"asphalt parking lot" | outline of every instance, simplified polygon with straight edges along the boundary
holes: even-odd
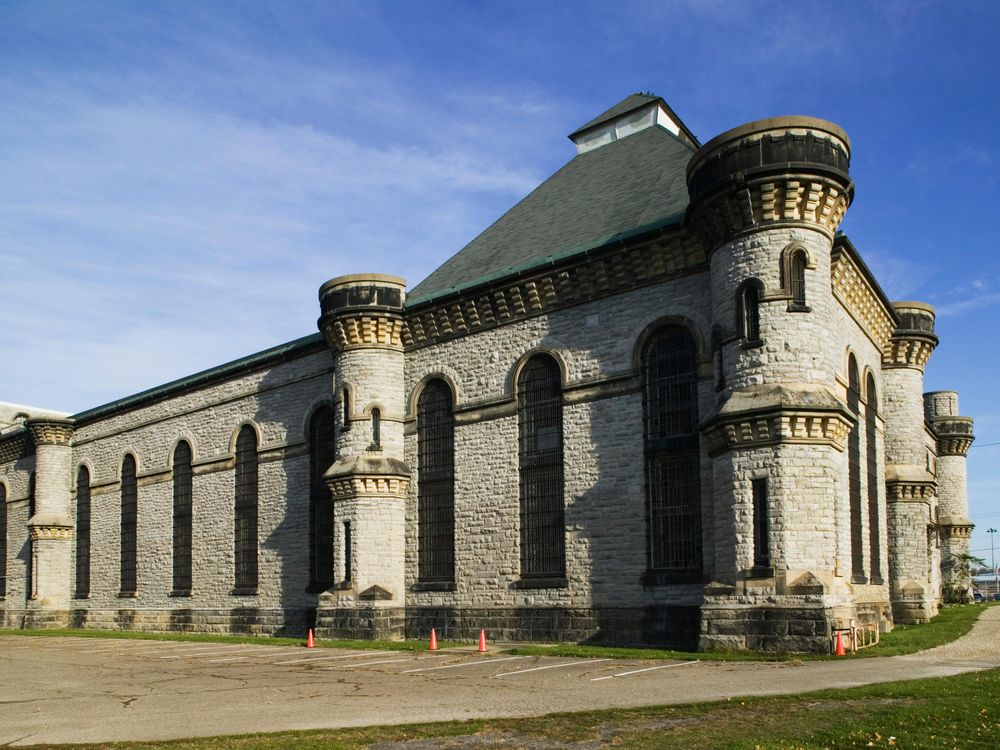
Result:
[[[910,656],[876,659],[772,663],[558,658],[475,653],[474,648],[436,652],[312,649],[282,646],[213,644],[182,642],[12,636],[0,637],[0,745],[175,738],[190,736],[541,714],[559,711],[690,702],[736,696],[787,693],[948,674],[1000,666],[1000,608],[988,610],[970,635],[945,647]]]

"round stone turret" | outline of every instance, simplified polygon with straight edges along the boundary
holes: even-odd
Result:
[[[889,368],[911,368],[923,370],[938,342],[935,332],[935,311],[932,305],[913,301],[898,301],[891,303],[900,323],[893,333],[888,347],[883,353],[883,366]]]
[[[832,237],[853,197],[853,183],[849,175],[850,143],[846,133],[835,124],[812,117],[787,116],[755,121],[730,130],[712,139],[693,156],[686,170],[690,199],[688,217],[704,234],[714,248],[739,233],[772,226],[809,224],[821,229]]]
[[[390,347],[396,349],[402,348],[400,339],[403,325],[402,311],[405,298],[405,280],[399,277],[377,274],[354,274],[335,278],[323,284],[319,291],[320,304],[322,313],[317,323],[331,348],[335,351],[361,347]]]

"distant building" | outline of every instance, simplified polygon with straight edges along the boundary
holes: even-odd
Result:
[[[575,157],[408,294],[400,278],[374,274],[339,277],[321,286],[319,333],[70,417],[37,415],[0,431],[3,590],[2,617],[6,625],[299,634],[314,625],[321,635],[366,638],[424,637],[433,625],[453,637],[471,637],[484,627],[499,638],[825,651],[837,626],[926,622],[944,599],[967,597],[971,584],[961,565],[969,540],[965,464],[973,428],[952,392],[923,393],[923,368],[935,347],[934,310],[921,302],[889,302],[839,225],[854,196],[848,136],[835,124],[807,117],[778,117],[737,127],[702,145],[660,97],[636,93],[574,132]]]

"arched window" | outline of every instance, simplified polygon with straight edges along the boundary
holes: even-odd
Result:
[[[6,597],[7,567],[7,528],[8,524],[7,511],[7,493],[6,486],[0,482],[0,598]]]
[[[789,264],[789,279],[788,277],[789,288],[792,298],[791,302],[794,307],[800,308],[804,308],[806,304],[805,271],[807,267],[807,258],[804,250],[797,250],[792,253]]]
[[[738,325],[740,332],[746,343],[751,344],[760,342],[760,308],[761,286],[759,281],[751,280],[744,283],[740,290],[738,300],[738,310],[739,318]]]
[[[244,425],[238,434],[236,446],[235,477],[235,516],[234,531],[235,585],[234,594],[256,594],[258,582],[258,474],[257,436],[252,426]]]
[[[34,564],[33,543],[29,532],[27,547],[26,578],[28,583],[29,599],[35,599],[37,592],[37,585],[36,572]],[[33,470],[28,477],[28,494],[27,517],[29,521],[34,517],[36,509],[36,475]]]
[[[876,424],[877,412],[877,397],[874,376],[869,372],[866,385],[867,399],[866,420],[867,469],[871,577],[873,583],[881,583],[881,562],[878,467]]]
[[[425,387],[418,398],[417,413],[418,467],[418,579],[427,582],[449,582],[454,580],[454,432],[452,394],[447,384],[441,380],[431,380]]]
[[[75,581],[75,596],[82,597],[89,595],[90,587],[91,510],[90,483],[90,472],[86,466],[79,466],[76,484],[76,538],[75,561],[76,572]]]
[[[137,589],[137,470],[135,458],[127,453],[123,460],[121,470],[120,499],[120,596],[135,596]]]
[[[381,414],[380,409],[374,407],[371,411],[371,448],[381,448]]]
[[[309,589],[315,592],[328,590],[334,584],[333,537],[333,506],[331,494],[323,476],[336,459],[336,442],[335,413],[329,406],[322,406],[313,414],[309,427],[310,471],[309,538],[310,568]]]
[[[536,355],[527,362],[518,378],[521,577],[526,578],[559,578],[565,575],[565,539],[563,473],[562,399],[561,374],[557,362],[548,355]]]
[[[853,354],[849,357],[849,384],[847,394],[848,406],[856,421],[849,434],[848,441],[850,525],[853,580],[857,582],[865,582],[862,524],[861,477],[860,454],[860,388],[858,368],[856,360]]]
[[[173,567],[172,586],[174,595],[185,596],[190,594],[192,586],[192,537],[193,515],[193,489],[192,452],[189,444],[185,441],[180,441],[174,450],[173,463]]]
[[[642,375],[644,406],[644,444],[647,502],[648,546],[648,582],[655,583],[698,578],[702,575],[702,542],[698,424],[696,347],[692,335],[681,327],[668,327],[659,331],[645,345],[642,360]]]

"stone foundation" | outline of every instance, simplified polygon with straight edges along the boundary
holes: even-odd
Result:
[[[406,609],[399,607],[333,607],[317,609],[315,629],[317,637],[336,639],[382,640],[403,640],[405,635]]]
[[[749,650],[765,652],[798,652],[829,653],[835,621],[831,611],[822,605],[810,606],[744,606],[734,607],[718,606],[703,608],[699,648],[705,650]]]

